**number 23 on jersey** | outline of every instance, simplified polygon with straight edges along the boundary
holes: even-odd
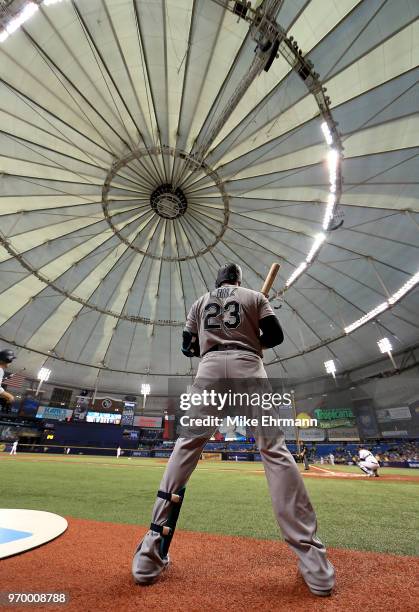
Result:
[[[210,330],[221,329],[223,325],[228,329],[235,329],[240,326],[241,321],[240,304],[236,301],[230,301],[223,306],[216,302],[208,303],[205,307],[204,330]],[[222,320],[219,316],[223,313]]]

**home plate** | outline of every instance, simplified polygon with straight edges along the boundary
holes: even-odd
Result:
[[[23,509],[0,509],[0,558],[8,557],[31,549],[37,547],[54,539],[60,535],[67,529],[68,523],[63,517],[49,512]]]

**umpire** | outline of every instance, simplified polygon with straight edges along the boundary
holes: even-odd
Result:
[[[310,469],[309,464],[309,452],[307,446],[303,443],[300,450],[300,458],[304,464],[304,468],[306,472]]]

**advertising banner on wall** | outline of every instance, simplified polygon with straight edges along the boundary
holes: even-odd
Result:
[[[327,430],[328,440],[332,442],[333,441],[359,441],[359,433],[357,428],[343,427],[337,428],[331,428]]]
[[[305,429],[301,428],[299,430],[299,437],[301,441],[314,442],[320,442],[325,440],[326,434],[325,430],[313,428],[309,428]]]
[[[63,421],[71,419],[73,414],[73,410],[58,407],[46,406],[39,406],[37,411],[36,418],[56,420]]]
[[[134,426],[136,426],[147,429],[162,428],[162,417],[142,416],[136,416],[134,419]]]
[[[316,408],[313,412],[313,416],[318,422],[318,427],[322,429],[327,429],[339,427],[353,427],[355,424],[355,415],[352,408]]]

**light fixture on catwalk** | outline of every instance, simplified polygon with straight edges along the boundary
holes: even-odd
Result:
[[[39,371],[37,377],[39,381],[38,386],[36,392],[36,397],[39,393],[43,382],[47,382],[49,378],[51,373],[51,370],[47,368],[42,367]]]

